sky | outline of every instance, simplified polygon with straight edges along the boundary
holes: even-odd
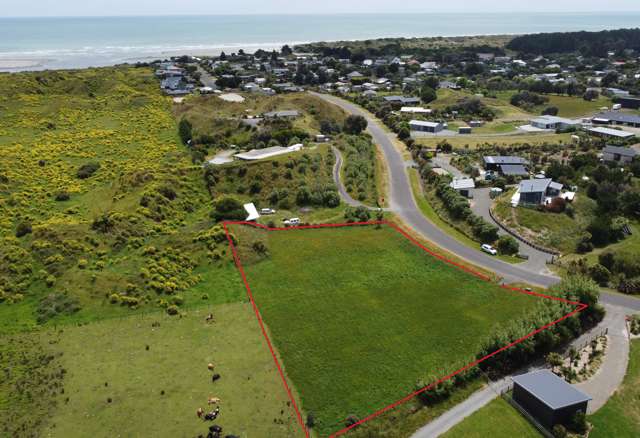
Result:
[[[640,0],[541,0],[531,1],[497,0],[404,0],[398,1],[378,0],[221,0],[1,0],[0,16],[8,17],[25,16],[86,16],[157,15],[280,14],[382,13],[449,12],[586,12],[607,11],[611,12],[634,11],[640,12]]]

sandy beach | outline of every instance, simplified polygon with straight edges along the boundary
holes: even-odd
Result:
[[[31,68],[42,66],[47,60],[23,59],[0,59],[0,69],[14,70]]]

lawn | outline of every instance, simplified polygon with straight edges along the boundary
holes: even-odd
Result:
[[[593,424],[593,429],[589,436],[593,438],[603,438],[607,437],[628,438],[640,436],[640,339],[631,341],[631,345],[628,369],[623,383],[605,405],[594,414],[588,417],[588,421]]]
[[[445,438],[482,438],[486,437],[499,438],[510,438],[514,437],[523,438],[538,438],[542,436],[521,414],[506,401],[503,398],[499,397],[488,404],[468,417],[440,437]]]
[[[501,325],[532,310],[539,299],[506,290],[468,274],[427,254],[386,224],[379,229],[375,226],[272,232],[234,225],[233,232],[238,236],[240,257],[255,299],[283,361],[287,374],[300,394],[303,410],[314,413],[318,431],[322,437],[343,428],[345,418],[351,414],[361,418],[410,393],[418,380],[429,382],[470,362],[478,351],[484,338]]]
[[[515,229],[524,237],[528,238],[545,247],[556,249],[565,254],[575,253],[577,243],[589,222],[593,218],[595,205],[593,201],[584,194],[578,195],[573,203],[575,213],[574,219],[563,213],[553,213],[522,206],[514,208],[510,206],[510,199],[513,193],[509,192],[499,198],[495,204],[494,213],[507,225]]]
[[[209,423],[197,418],[196,411],[200,406],[206,410],[208,397],[219,397],[220,415],[216,423],[223,427],[224,433],[240,436],[299,436],[301,432],[272,358],[267,348],[250,305],[235,303],[188,311],[183,318],[173,318],[159,313],[109,320],[78,327],[68,327],[58,335],[46,332],[47,336],[58,338],[53,348],[63,354],[59,360],[66,373],[64,379],[64,393],[57,396],[56,408],[46,407],[47,421],[40,435],[56,437],[83,436],[148,436],[165,437],[206,435]],[[205,323],[208,312],[214,313],[215,323]],[[214,371],[222,377],[213,384],[211,378]],[[213,372],[207,369],[208,362],[216,365]]]

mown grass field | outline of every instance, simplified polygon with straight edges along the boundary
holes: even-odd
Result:
[[[215,423],[223,427],[225,433],[240,436],[300,436],[300,427],[288,403],[288,398],[249,304],[236,303],[190,310],[181,318],[169,317],[161,312],[113,319],[56,331],[48,330],[40,334],[53,354],[58,355],[58,366],[65,370],[63,392],[58,391],[56,398],[38,409],[28,408],[20,413],[25,417],[43,417],[44,423],[39,436],[61,437],[114,436],[145,436],[166,437],[206,435],[211,424],[196,417],[196,411],[200,406],[208,412],[214,408],[206,405],[209,397],[219,397],[220,416]],[[215,316],[215,323],[206,323],[205,318],[210,312]],[[1,395],[14,402],[0,383]],[[214,372],[222,376],[215,384],[211,378]],[[207,369],[208,362],[215,365],[213,372]]]
[[[503,323],[523,315],[537,304],[536,298],[504,290],[438,260],[412,244],[389,226],[269,232],[242,226],[234,226],[233,231],[238,236],[240,256],[253,294],[290,378],[300,394],[303,409],[316,415],[318,433],[323,437],[342,428],[348,415],[363,417],[410,393],[419,379],[428,382],[471,361],[484,338]],[[263,242],[266,252],[256,252],[255,241]]]
[[[640,436],[640,406],[638,402],[640,398],[640,340],[636,339],[631,341],[631,345],[628,369],[624,381],[607,403],[594,414],[589,416],[588,421],[594,426],[589,436],[595,438],[615,437],[628,438]]]
[[[444,141],[448,142],[455,148],[465,148],[474,149],[484,145],[509,147],[520,144],[536,145],[551,144],[568,144],[571,140],[571,134],[564,134],[545,133],[541,134],[524,134],[502,135],[473,134],[469,135],[443,136],[420,137],[416,139],[416,143],[430,147],[435,147],[440,143]]]
[[[515,437],[530,438],[538,438],[542,436],[521,414],[506,401],[503,398],[499,397],[488,404],[465,419],[460,423],[441,436],[444,438],[483,438],[487,437],[500,438],[511,438]]]

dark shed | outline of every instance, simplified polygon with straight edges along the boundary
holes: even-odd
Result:
[[[548,370],[542,370],[514,377],[513,400],[523,408],[542,425],[549,430],[556,424],[568,424],[577,412],[586,412],[588,403],[592,398],[580,391]]]

